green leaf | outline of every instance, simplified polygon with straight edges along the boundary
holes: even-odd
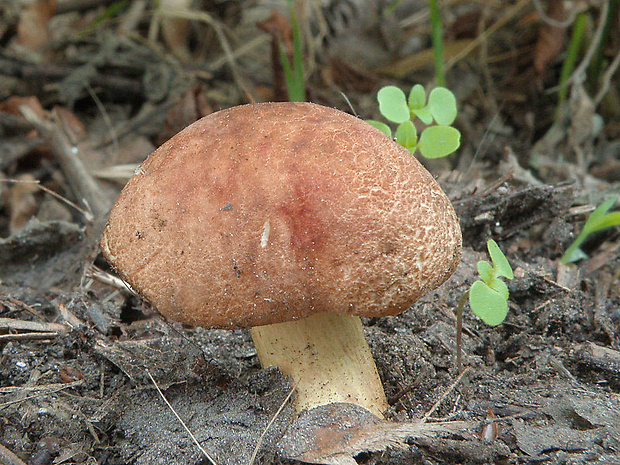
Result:
[[[418,148],[424,157],[431,158],[439,158],[444,157],[456,151],[460,144],[460,132],[454,128],[447,126],[432,126],[425,129],[421,134]]]
[[[508,279],[513,279],[514,277],[513,271],[508,261],[496,242],[490,238],[487,242],[487,247],[493,263],[497,276],[502,276]]]
[[[597,207],[589,216],[584,225],[584,230],[589,228],[591,224],[596,223],[604,216],[615,203],[618,197],[618,195],[607,200]]]
[[[566,252],[562,258],[562,262],[566,264],[567,263],[573,263],[588,258],[587,253],[583,252],[581,248],[577,247],[569,247]]]
[[[390,121],[396,123],[401,123],[410,119],[410,111],[406,101],[406,97],[403,91],[397,87],[393,86],[386,86],[379,90],[377,98],[379,102],[380,111],[383,116]]]
[[[487,324],[491,326],[496,326],[502,323],[506,319],[508,308],[508,304],[505,298],[482,281],[476,281],[470,288],[469,300],[472,311]]]
[[[449,90],[443,87],[437,87],[430,92],[429,99],[429,108],[432,115],[437,124],[449,126],[453,123],[457,115],[457,107],[456,100],[453,93]]]
[[[396,142],[406,148],[411,152],[414,153],[417,147],[417,131],[412,121],[408,120],[400,124],[397,129],[395,134]]]
[[[506,284],[502,279],[498,278],[493,278],[490,282],[486,283],[489,287],[500,294],[504,299],[508,300],[509,294],[508,286]]]
[[[367,123],[378,129],[388,136],[388,137],[392,138],[392,132],[390,127],[386,124],[385,123],[373,120],[366,120]]]
[[[433,123],[433,119],[432,115],[428,106],[424,106],[426,107],[418,108],[420,109],[411,110],[412,114],[419,118],[425,125],[429,125]]]
[[[588,257],[580,248],[582,244],[587,238],[592,233],[608,227],[614,226],[620,224],[617,222],[619,211],[607,215],[607,211],[616,203],[618,196],[614,196],[601,204],[591,213],[585,223],[581,232],[572,244],[568,248],[561,258],[562,263],[569,263],[578,261]]]
[[[606,228],[620,225],[620,212],[613,212],[607,214],[603,217],[594,222],[593,223],[590,229],[590,232],[596,232]]]
[[[477,269],[481,279],[488,284],[494,277],[494,270],[490,263],[486,261],[482,260],[477,262]]]
[[[417,110],[423,108],[426,104],[426,92],[423,86],[419,84],[413,86],[410,92],[408,100],[408,106],[412,111]]]

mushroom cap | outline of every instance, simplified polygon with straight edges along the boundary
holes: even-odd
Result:
[[[298,319],[314,313],[335,313],[374,317],[397,314],[406,310],[424,293],[439,286],[452,274],[460,259],[462,237],[454,208],[436,181],[408,151],[366,122],[340,111],[309,103],[266,103],[240,106],[210,114],[178,133],[148,157],[124,188],[109,217],[101,243],[104,255],[127,283],[166,317],[189,324],[208,327],[249,327]]]

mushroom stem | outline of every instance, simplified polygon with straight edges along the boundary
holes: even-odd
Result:
[[[262,367],[276,366],[285,374],[291,376],[297,389],[296,408],[298,412],[322,405],[338,402],[345,402],[359,405],[381,418],[388,406],[383,387],[368,345],[364,337],[361,320],[358,316],[329,314],[317,314],[299,320],[256,327],[252,327],[251,333]]]

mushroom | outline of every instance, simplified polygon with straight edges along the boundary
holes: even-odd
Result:
[[[340,111],[310,103],[263,103],[236,107],[210,114],[173,136],[146,160],[123,189],[105,228],[101,244],[105,257],[131,287],[166,317],[195,326],[227,328],[249,327],[262,366],[275,366],[291,377],[297,390],[296,405],[298,411],[335,402],[355,403],[381,417],[387,406],[384,391],[362,328],[360,316],[375,317],[397,314],[406,310],[424,293],[439,286],[452,274],[461,256],[461,234],[456,214],[441,187],[408,151],[365,122]]]

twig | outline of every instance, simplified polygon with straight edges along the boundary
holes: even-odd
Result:
[[[5,54],[0,53],[0,74],[17,77],[26,82],[57,82],[74,72],[78,68],[70,66],[60,65],[50,63],[32,63],[8,58]],[[95,88],[102,88],[112,93],[117,97],[124,97],[128,100],[138,100],[144,98],[145,90],[143,84],[137,79],[126,78],[108,73],[101,72],[94,75],[91,81],[91,85]],[[58,2],[62,4],[65,2]]]
[[[604,97],[607,93],[610,87],[611,80],[613,76],[617,70],[620,64],[620,51],[614,58],[608,67],[604,74],[602,82],[599,90],[593,100],[595,108],[600,104]]]
[[[255,447],[252,455],[249,462],[249,465],[253,465],[257,456],[265,436],[267,432],[273,424],[282,411],[294,392],[296,387],[292,387],[290,391],[286,397],[282,402],[278,409],[272,417],[259,438]]]
[[[483,42],[487,40],[490,36],[509,21],[523,8],[530,3],[530,0],[521,0],[511,8],[493,24],[481,34],[472,41],[459,53],[448,61],[445,66],[445,70],[448,70],[458,62],[464,58]]]
[[[218,465],[214,460],[201,445],[198,441],[194,435],[181,418],[167,399],[159,387],[148,369],[144,369],[151,380],[159,394],[166,404],[170,409],[189,435],[199,449],[204,455],[213,465]]]
[[[468,366],[455,380],[444,393],[440,398],[424,416],[421,420],[422,423],[426,422],[430,417],[437,409],[450,392],[452,392],[456,386],[461,380],[466,373],[471,369]]]
[[[92,214],[68,199],[57,193],[51,190],[40,183],[40,180],[11,179],[0,179],[0,182],[13,183],[26,183],[35,184],[37,188],[49,194],[62,202],[63,202],[75,209],[79,212],[86,217]]]
[[[106,217],[110,207],[101,195],[101,191],[93,177],[88,172],[78,156],[79,152],[78,147],[72,144],[62,128],[61,123],[57,120],[52,123],[42,120],[32,110],[25,106],[21,106],[20,110],[25,118],[35,127],[42,137],[48,141],[55,156],[76,197],[83,200],[87,207],[93,213],[86,217],[87,221],[97,220],[102,221]]]
[[[18,388],[23,391],[27,391],[31,388],[45,388],[45,390],[36,393],[30,396],[25,397],[2,403],[0,403],[0,409],[8,406],[14,404],[19,403],[45,395],[50,394],[70,388],[77,386],[84,383],[84,380],[80,380],[70,383],[58,383],[45,386],[29,386]],[[8,388],[0,388],[1,389],[10,389]]]
[[[41,320],[45,320],[44,316],[36,310],[31,306],[19,300],[4,293],[2,293],[1,299],[6,299],[6,301],[0,300],[4,304],[12,304],[16,306],[21,308],[27,312]]]
[[[58,310],[61,316],[65,323],[67,323],[70,327],[77,328],[86,326],[85,322],[80,319],[72,312],[69,309],[64,303],[54,301],[53,304]]]
[[[40,394],[51,393],[68,388],[77,386],[82,384],[86,381],[82,380],[78,380],[70,383],[52,383],[43,385],[25,386],[14,386],[0,387],[0,394],[20,393],[27,392],[33,392],[42,391],[38,393]]]
[[[0,443],[0,462],[4,465],[26,465],[26,463],[22,461],[19,457]]]
[[[87,276],[116,289],[126,294],[135,295],[135,294],[122,279],[104,271],[93,265],[87,271]]]
[[[603,2],[597,28],[594,36],[591,41],[590,46],[587,51],[586,54],[578,67],[569,78],[562,84],[565,85],[584,82],[586,75],[586,70],[590,63],[597,49],[605,28],[606,19],[609,7],[609,0]]]
[[[59,336],[59,332],[30,332],[28,333],[10,334],[6,334],[0,335],[0,342],[15,341],[38,340],[52,340]]]
[[[70,328],[65,325],[56,323],[40,322],[36,322],[6,318],[0,318],[0,331],[5,330],[37,332],[67,332]]]
[[[230,67],[235,80],[240,89],[244,92],[252,104],[255,100],[241,77],[232,49],[224,32],[223,26],[210,15],[203,11],[199,11],[183,9],[161,8],[157,12],[157,14],[166,17],[177,18],[189,20],[196,20],[207,24],[212,27],[216,34],[221,45]]]
[[[563,20],[558,20],[549,16],[546,12],[544,8],[541,4],[540,0],[533,0],[532,2],[538,14],[542,21],[549,25],[553,27],[562,28],[566,28],[572,24],[575,18],[580,11],[575,6],[571,9],[567,18]]]
[[[110,133],[112,140],[115,153],[114,157],[116,158],[120,152],[120,148],[118,140],[115,129],[112,124],[110,117],[103,104],[97,95],[87,81],[84,84],[87,91],[95,103],[102,116],[103,119]]]
[[[457,367],[457,373],[461,373],[462,365],[462,331],[463,311],[465,303],[466,303],[470,293],[468,289],[459,300],[456,313],[457,320],[456,331],[456,337]]]

